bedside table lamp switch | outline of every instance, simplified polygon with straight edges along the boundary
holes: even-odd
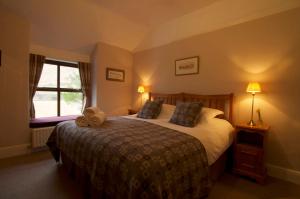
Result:
[[[252,82],[248,84],[247,88],[247,92],[253,93],[252,94],[252,104],[251,115],[251,119],[248,123],[248,125],[253,126],[255,126],[255,123],[253,119],[253,115],[254,101],[255,95],[257,92],[261,92],[261,88],[259,83],[255,82]]]

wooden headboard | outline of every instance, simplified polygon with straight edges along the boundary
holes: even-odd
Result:
[[[153,93],[149,93],[149,98],[150,100],[159,99],[163,100],[165,104],[170,104],[175,106],[178,101],[187,102],[202,102],[205,107],[213,108],[218,109],[224,112],[225,114],[224,116],[226,120],[227,120],[232,123],[232,118],[233,110],[232,112],[233,100],[233,95],[232,93],[228,94],[214,95],[207,95],[191,94],[185,93],[171,94]]]

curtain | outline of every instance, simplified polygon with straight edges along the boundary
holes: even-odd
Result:
[[[90,64],[88,63],[80,62],[78,63],[80,76],[82,90],[84,97],[83,110],[91,105],[91,77]]]
[[[29,71],[29,99],[30,117],[31,119],[35,118],[35,112],[33,100],[41,75],[43,69],[43,65],[45,61],[45,56],[40,55],[30,54]]]

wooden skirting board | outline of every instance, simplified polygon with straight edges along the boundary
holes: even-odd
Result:
[[[4,147],[0,147],[0,159],[16,156],[28,154],[32,153],[31,152],[31,144],[27,143],[28,144],[23,144],[10,146]]]

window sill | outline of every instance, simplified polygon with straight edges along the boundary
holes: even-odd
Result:
[[[30,120],[29,127],[32,128],[39,128],[46,127],[55,126],[59,123],[65,121],[71,120],[75,120],[78,116],[79,115],[69,115],[69,116],[51,117],[47,117],[37,118]]]

